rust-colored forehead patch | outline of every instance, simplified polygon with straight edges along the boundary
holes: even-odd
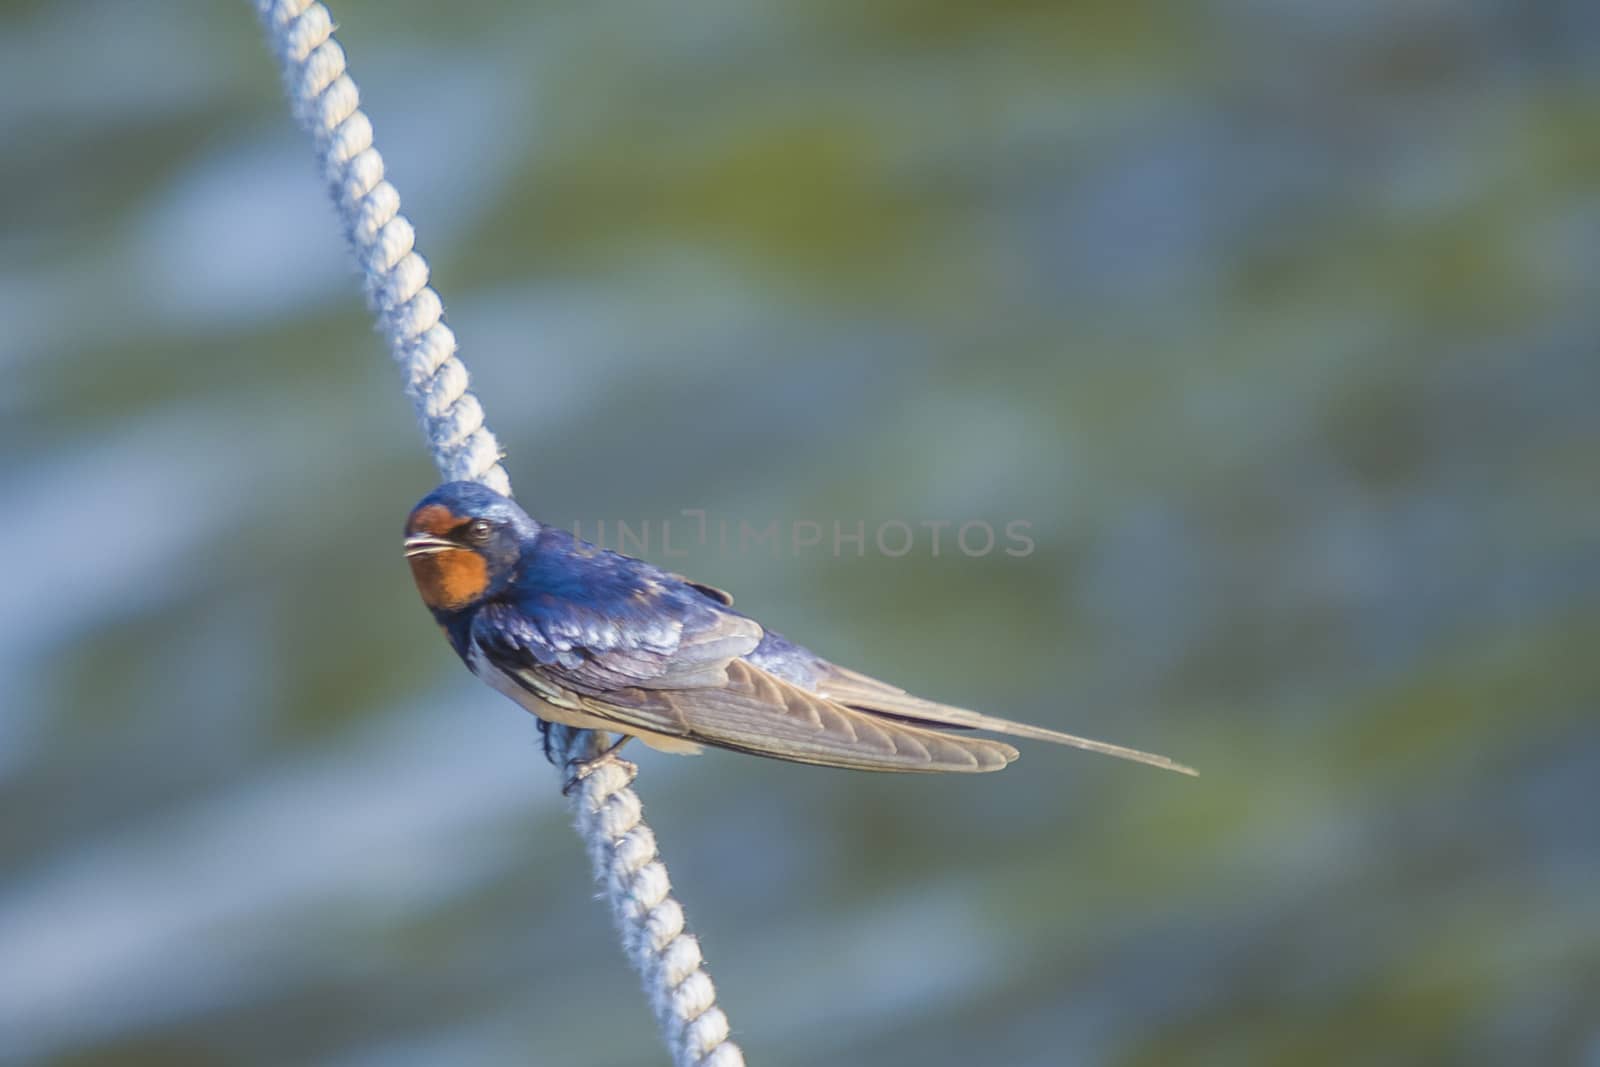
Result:
[[[447,507],[439,504],[430,504],[413,512],[408,521],[406,529],[407,533],[425,533],[437,536],[446,536],[471,520],[457,515]]]

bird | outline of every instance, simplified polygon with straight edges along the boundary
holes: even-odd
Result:
[[[1193,776],[1195,770],[1163,756],[930,701],[827,660],[735,609],[730,594],[626,555],[594,546],[566,530],[534,520],[513,500],[477,482],[451,481],[426,494],[406,518],[403,548],[419,593],[456,653],[473,674],[548,724],[621,735],[603,759],[632,736],[666,753],[696,753],[707,746],[802,764],[870,771],[982,773],[1000,770],[1018,758],[1017,748],[972,730],[1067,745]]]

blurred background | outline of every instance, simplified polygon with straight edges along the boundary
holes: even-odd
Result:
[[[923,0],[526,4],[339,1],[340,35],[524,504],[548,522],[656,530],[644,554],[737,593],[741,607],[829,655],[930,696],[1170,754],[1202,769],[1198,781],[1037,744],[1004,776],[912,780],[812,770],[717,753],[690,760],[640,751],[642,796],[752,1064],[1600,1064],[1600,7],[1591,3],[945,2]],[[417,601],[398,547],[401,518],[435,478],[247,4],[101,2],[0,7],[0,485],[7,503],[0,726],[0,1062],[51,1065],[661,1064],[665,1059],[526,715],[467,676]],[[700,544],[683,509],[704,509],[714,534]],[[741,545],[738,522],[782,537]]]

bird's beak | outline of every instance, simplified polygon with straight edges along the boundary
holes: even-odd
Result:
[[[417,533],[406,538],[403,543],[406,558],[411,559],[447,551],[460,549],[461,546],[452,541],[428,533]]]

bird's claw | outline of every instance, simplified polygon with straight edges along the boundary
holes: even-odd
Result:
[[[573,790],[579,786],[603,765],[610,764],[622,769],[626,777],[626,784],[631,785],[638,773],[637,765],[616,755],[632,735],[624,734],[596,755],[583,760],[573,760],[567,764],[569,776],[562,789],[563,796],[571,796]],[[548,733],[545,740],[548,747]]]

